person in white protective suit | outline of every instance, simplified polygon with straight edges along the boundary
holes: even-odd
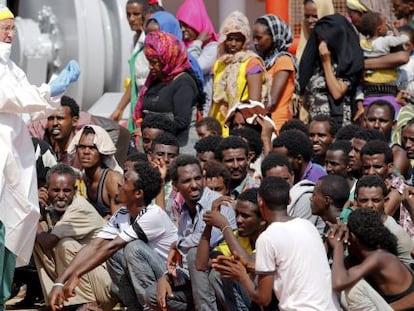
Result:
[[[5,6],[0,4],[0,311],[4,311],[4,304],[10,295],[11,284],[13,279],[14,268],[28,263],[32,252],[39,216],[38,198],[34,149],[25,123],[22,118],[22,113],[27,113],[34,117],[43,116],[58,106],[60,97],[65,91],[70,83],[76,81],[79,75],[79,67],[76,61],[70,61],[58,77],[49,84],[43,84],[39,87],[30,84],[24,72],[10,59],[11,45],[15,31],[14,26],[14,14]]]

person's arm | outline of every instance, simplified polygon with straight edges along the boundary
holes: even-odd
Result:
[[[384,204],[384,208],[385,214],[390,215],[388,216],[393,216],[395,212],[399,209],[402,201],[402,198],[400,194],[396,189],[392,188],[391,188],[387,196]]]
[[[258,72],[260,73],[256,73],[247,75],[247,83],[249,98],[251,100],[262,102],[262,90],[263,78],[264,72]]]
[[[325,78],[328,89],[334,100],[338,100],[342,98],[346,93],[348,89],[346,83],[339,79],[335,76],[333,66],[331,60],[331,54],[325,41],[321,41],[319,45],[319,53],[321,60]]]
[[[213,66],[217,58],[217,46],[218,46],[217,42],[212,42],[202,47],[203,42],[199,40],[195,40],[188,49],[188,52],[196,58],[204,74],[210,74]]]
[[[251,263],[252,259],[243,247],[241,246],[236,237],[233,233],[232,227],[227,219],[218,211],[209,211],[204,214],[203,219],[207,224],[215,227],[219,229],[222,233],[223,237],[227,244],[231,252],[232,253],[236,253],[245,261]]]
[[[269,112],[272,112],[276,110],[283,92],[285,88],[288,81],[289,76],[291,72],[287,70],[283,70],[279,71],[274,75],[270,93],[271,97],[271,102],[268,107]]]
[[[165,197],[165,180],[168,172],[168,168],[164,160],[162,159],[153,159],[149,162],[159,170],[161,176],[162,182],[162,186],[159,193],[157,195],[155,199],[155,203],[163,209],[165,210],[166,206]]]
[[[183,263],[181,254],[178,249],[176,243],[173,243],[170,247],[170,248],[167,260],[167,266],[168,274],[173,275],[171,276],[176,277],[178,276],[177,271],[177,263],[181,268],[183,265]]]
[[[410,164],[407,156],[407,152],[400,146],[396,144],[395,143],[392,147],[394,161],[393,162],[395,168],[397,168],[398,172],[405,178],[409,178]]]
[[[122,97],[117,107],[114,112],[110,115],[110,118],[116,121],[119,121],[122,117],[122,115],[125,109],[130,101],[131,97],[131,89],[130,84],[129,84]]]
[[[404,208],[408,211],[411,218],[412,219],[414,219],[414,187],[410,186],[406,186],[403,193],[403,200]],[[414,250],[413,248],[412,254],[414,255]]]
[[[399,51],[397,52],[391,53],[380,57],[372,58],[366,58],[364,62],[364,65],[365,69],[369,69],[373,70],[378,69],[384,69],[395,68],[405,64],[409,61],[410,53],[409,51]]]
[[[105,181],[105,186],[109,199],[109,203],[111,211],[111,215],[113,215],[122,205],[119,203],[115,202],[115,197],[118,191],[118,185],[120,181],[121,181],[123,177],[119,172],[113,171],[109,171],[107,177]]]
[[[268,121],[266,120],[264,116],[259,115],[256,119],[256,122],[259,123],[262,129],[261,132],[261,139],[263,143],[263,155],[266,156],[271,152],[272,148],[272,136],[275,131],[275,129],[272,124]]]
[[[332,286],[334,291],[340,291],[351,288],[355,284],[361,279],[377,270],[379,266],[379,262],[376,255],[372,255],[368,257],[360,264],[348,269],[345,267],[344,244],[342,235],[344,231],[339,230],[334,234],[328,234],[328,243],[333,249],[332,279]]]
[[[200,271],[205,271],[209,269],[209,264],[210,242],[212,226],[208,225],[205,228],[200,240],[199,244],[197,248],[196,261],[195,260],[196,269]]]
[[[258,283],[257,288],[248,274],[245,266],[237,255],[233,258],[220,255],[215,259],[213,261],[213,268],[219,272],[223,278],[227,278],[235,280],[242,284],[243,287],[245,288],[252,300],[259,304],[259,305],[266,306],[271,302],[273,289],[274,277],[274,273],[268,274],[258,274]]]
[[[119,237],[112,240],[107,240],[99,238],[96,238],[81,249],[71,262],[64,272],[55,279],[55,283],[49,296],[50,298],[50,303],[52,310],[61,309],[63,306],[63,302],[69,298],[74,296],[74,289],[78,284],[81,277],[82,276],[95,268],[104,262],[118,250],[125,246],[126,242]]]
[[[162,311],[167,311],[167,304],[166,297],[170,298],[174,298],[174,296],[170,282],[168,276],[164,275],[157,280],[157,296],[158,306],[160,307]]]
[[[47,252],[51,250],[56,246],[59,241],[59,239],[56,235],[46,232],[43,231],[36,234],[36,239],[35,237],[36,243],[38,243],[45,252]]]
[[[188,128],[191,122],[192,110],[192,105],[197,95],[195,90],[192,85],[188,84],[188,80],[182,80],[177,84],[177,88],[174,92],[172,101],[173,109],[174,121],[178,132],[182,131]]]

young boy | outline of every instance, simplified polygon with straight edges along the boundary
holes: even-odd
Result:
[[[258,203],[264,219],[269,223],[268,227],[259,237],[256,242],[256,253],[255,272],[258,277],[257,287],[250,278],[242,261],[236,253],[232,258],[219,256],[213,262],[213,268],[217,270],[225,277],[234,279],[241,283],[248,293],[252,300],[261,305],[268,305],[271,299],[273,289],[279,301],[279,310],[301,310],[305,309],[320,310],[339,310],[332,296],[331,273],[323,244],[318,232],[310,221],[299,218],[293,218],[288,215],[287,208],[289,201],[289,185],[285,180],[279,177],[265,177],[259,189]]]

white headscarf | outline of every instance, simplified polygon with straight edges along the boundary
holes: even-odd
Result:
[[[115,158],[116,148],[111,138],[104,128],[96,125],[85,125],[81,130],[77,132],[70,143],[68,147],[68,153],[72,154],[76,152],[76,147],[79,143],[80,139],[85,127],[89,127],[93,129],[95,133],[94,143],[99,152],[103,157],[102,161],[105,165],[105,166],[122,174],[124,173],[122,169]]]

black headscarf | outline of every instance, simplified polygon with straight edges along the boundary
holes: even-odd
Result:
[[[337,65],[336,72],[336,76],[340,78],[350,78],[359,76],[364,68],[364,57],[359,42],[359,37],[349,21],[342,14],[332,14],[321,18],[316,24],[314,29],[311,33],[301,59],[299,69],[299,82],[302,94],[314,71],[316,62],[319,62],[319,45],[318,36],[326,42],[334,61]]]

